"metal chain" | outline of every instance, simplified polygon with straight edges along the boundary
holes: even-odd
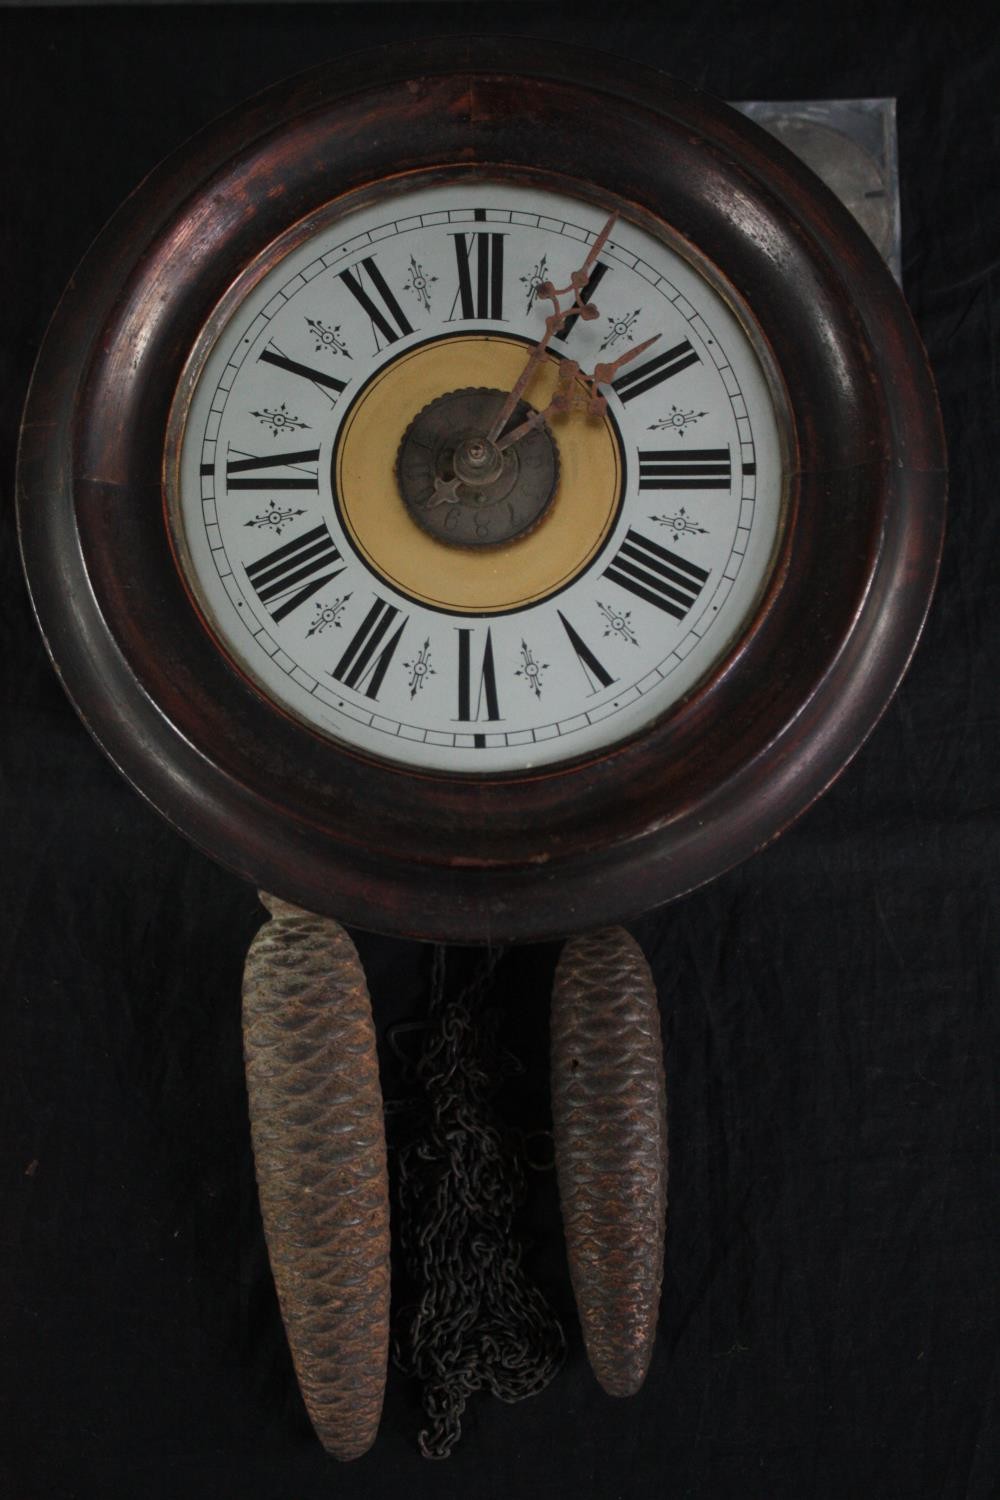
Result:
[[[416,1087],[412,1127],[397,1150],[394,1173],[401,1249],[418,1301],[404,1312],[394,1352],[398,1363],[421,1382],[427,1425],[419,1434],[419,1450],[428,1458],[447,1458],[458,1440],[468,1397],[484,1387],[505,1402],[516,1402],[542,1390],[558,1371],[566,1354],[563,1330],[540,1290],[529,1279],[522,1265],[523,1247],[513,1238],[514,1219],[526,1196],[525,1176],[514,1133],[503,1127],[492,1102],[498,1086],[516,1064],[498,1041],[499,1009],[488,1003],[488,993],[501,953],[492,950],[472,981],[454,999],[446,996],[446,951],[440,946],[434,952],[427,1032],[421,1057],[412,1070]]]

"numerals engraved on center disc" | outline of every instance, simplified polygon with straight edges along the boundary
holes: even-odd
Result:
[[[405,432],[396,461],[396,477],[402,502],[417,524],[441,541],[465,547],[495,546],[525,535],[538,523],[556,494],[559,478],[558,448],[545,422],[500,452],[485,439],[507,396],[504,391],[485,388],[466,388],[445,393],[420,411]],[[506,425],[511,430],[523,422],[534,409],[521,400]],[[477,482],[471,451],[482,449],[482,478]]]

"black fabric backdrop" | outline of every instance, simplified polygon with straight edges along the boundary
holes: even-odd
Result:
[[[812,11],[797,1],[676,0],[673,5],[452,5],[13,10],[0,15],[4,187],[0,297],[3,685],[0,1051],[0,1494],[12,1500],[423,1496],[541,1496],[983,1500],[999,1494],[996,940],[997,507],[1000,51],[995,22],[968,6],[847,3]],[[350,1468],[326,1459],[311,1434],[293,1381],[263,1247],[249,1147],[239,1030],[240,962],[262,914],[252,891],[193,851],[130,791],[90,741],[63,695],[34,630],[16,556],[11,503],[18,408],[47,318],[77,259],[124,195],[174,144],[242,97],[325,56],[379,40],[473,28],[521,34],[530,48],[573,37],[658,66],[729,98],[898,96],[905,284],[940,385],[953,474],[950,525],[939,592],[911,673],[880,727],[835,788],[774,847],[710,887],[635,926],[659,979],[668,1049],[673,1170],[662,1322],[648,1385],[629,1403],[604,1398],[587,1370],[573,1316],[550,1174],[532,1178],[530,1265],[566,1319],[571,1345],[566,1371],[542,1396],[515,1408],[474,1400],[462,1448],[443,1466],[416,1456],[416,1393],[394,1372],[376,1451]],[[554,949],[513,951],[498,971],[512,1036],[528,1068],[503,1104],[525,1130],[546,1125],[546,1000]],[[420,1012],[430,957],[421,947],[358,935],[380,1022]]]

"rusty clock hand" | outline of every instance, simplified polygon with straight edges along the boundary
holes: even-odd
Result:
[[[603,416],[607,405],[606,398],[598,394],[598,385],[610,383],[616,371],[651,346],[661,336],[657,333],[611,362],[597,364],[591,374],[583,373],[577,361],[565,361],[560,367],[555,394],[545,408],[534,412],[526,420],[495,444],[498,452],[517,442],[548,416],[583,406],[589,416]],[[590,387],[586,396],[573,388],[578,377]]]
[[[502,451],[525,436],[542,421],[547,413],[571,409],[580,399],[571,387],[581,369],[576,361],[569,361],[560,370],[558,387],[552,402],[540,413],[535,413],[511,433],[498,441],[547,351],[552,339],[573,315],[588,321],[598,316],[597,307],[582,298],[597,261],[619,217],[616,211],[609,216],[580,267],[571,273],[569,284],[559,289],[549,280],[538,287],[538,296],[552,302],[553,310],[546,316],[544,333],[531,350],[519,377],[502,404],[488,431],[473,442],[477,452],[465,454],[472,465],[481,464],[484,473],[491,470]],[[432,493],[424,503],[424,510],[431,510],[442,504],[454,505],[463,501],[458,489],[464,481],[456,475],[448,476],[437,475]],[[597,416],[604,411],[603,400],[596,392],[597,381],[611,378],[602,371],[613,371],[648,345],[644,344],[613,365],[598,365],[593,376],[583,376],[593,386],[587,409]],[[572,302],[564,308],[559,300],[572,292]]]

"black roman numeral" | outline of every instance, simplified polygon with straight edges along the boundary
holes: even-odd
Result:
[[[666,380],[699,361],[699,356],[686,339],[676,346],[645,361],[637,366],[629,364],[612,383],[612,387],[624,403],[644,394]]]
[[[456,317],[456,310],[460,304],[462,318],[503,319],[504,234],[494,232],[476,232],[472,234],[457,233],[452,236],[456,254],[459,288],[452,306],[450,321]]]
[[[729,448],[718,449],[656,450],[639,450],[639,489],[672,490],[728,490],[731,484],[732,468]]]
[[[367,256],[357,266],[339,273],[339,278],[371,320],[377,351],[383,347],[379,336],[388,345],[414,331],[397,299],[382,274],[373,256]],[[374,290],[374,297],[367,289],[361,275],[362,266]]]
[[[696,600],[709,575],[704,569],[630,528],[620,549],[605,572],[605,576],[641,599],[656,606],[677,619],[682,620]]]
[[[615,680],[563,613],[556,610],[587,680],[590,694],[594,693],[611,685]]]
[[[503,717],[500,712],[491,631],[487,630],[481,665],[474,695],[472,660],[472,629],[459,627],[458,696],[458,720],[467,722],[498,721]],[[477,734],[474,738],[477,749],[485,746],[485,735]]]
[[[269,455],[244,454],[238,457],[226,457],[226,490],[256,490],[279,491],[307,490],[318,493],[318,472],[319,448]],[[294,471],[289,473],[271,472],[279,469]]]
[[[403,617],[392,635],[386,638],[400,613],[397,607],[375,596],[375,601],[347,646],[339,662],[330,675],[348,688],[364,693],[369,699],[376,699],[409,617]]]
[[[288,358],[274,345],[270,343],[258,357],[259,362],[269,364],[288,373],[308,380],[324,394],[333,404],[346,387],[346,382],[322,370]]]
[[[275,621],[279,622],[311,597],[330,580],[344,571],[343,560],[326,526],[322,523],[294,540],[280,545],[246,567],[247,576],[256,593]]]
[[[580,301],[586,304],[590,302],[594,292],[604,276],[610,268],[599,260],[595,265],[588,280],[580,291]],[[567,318],[562,328],[555,336],[561,340],[567,340],[580,318],[577,312]]]

